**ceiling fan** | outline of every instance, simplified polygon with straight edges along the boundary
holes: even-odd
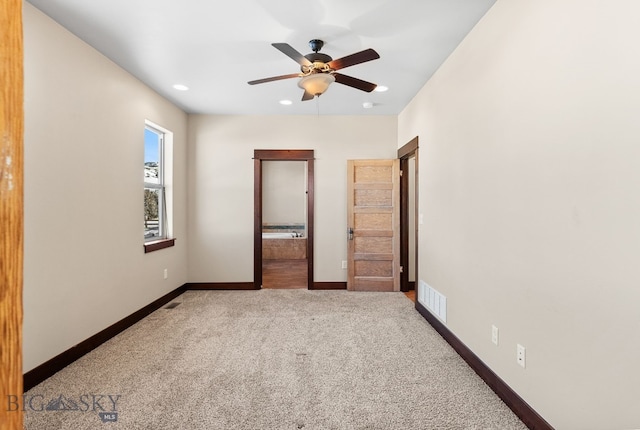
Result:
[[[250,81],[247,83],[252,85],[286,79],[299,77],[298,86],[304,90],[302,101],[310,100],[324,93],[331,83],[335,82],[367,92],[373,91],[378,85],[336,72],[338,70],[351,66],[380,58],[379,54],[374,49],[368,49],[334,60],[328,55],[319,52],[325,43],[321,40],[313,39],[308,43],[313,52],[304,56],[287,43],[272,43],[274,47],[301,65],[301,72]]]

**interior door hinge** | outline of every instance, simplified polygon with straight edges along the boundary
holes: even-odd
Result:
[[[400,266],[400,273],[403,273],[403,266]]]
[[[403,170],[398,171],[400,172],[400,177],[404,176],[403,175]]]

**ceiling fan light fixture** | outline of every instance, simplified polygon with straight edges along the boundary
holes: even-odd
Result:
[[[318,96],[322,94],[327,90],[331,83],[335,82],[335,77],[328,73],[312,73],[312,74],[302,77],[298,83],[298,86],[303,89],[308,93],[313,95]]]

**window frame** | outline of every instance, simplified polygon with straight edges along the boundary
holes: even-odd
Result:
[[[167,149],[167,137],[171,132],[146,120],[144,130],[152,132],[158,136],[158,169],[157,182],[148,182],[146,175],[143,180],[143,193],[150,189],[158,192],[158,235],[148,238],[143,235],[144,241],[144,251],[146,253],[169,247],[175,245],[175,238],[170,238],[170,226],[169,226],[167,202],[168,202],[166,177],[167,161],[166,153]]]

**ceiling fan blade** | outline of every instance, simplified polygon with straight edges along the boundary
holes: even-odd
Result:
[[[380,58],[379,54],[375,50],[371,49],[367,49],[341,58],[331,61],[327,64],[331,69],[336,70],[373,60]]]
[[[302,101],[305,101],[312,100],[315,96],[311,93],[305,90],[303,94]]]
[[[366,92],[370,92],[374,90],[377,86],[376,84],[369,82],[356,78],[342,74],[338,73],[332,73],[338,83],[352,87]]]
[[[302,66],[310,66],[312,63],[300,53],[295,49],[286,43],[272,43],[272,46],[279,50]]]
[[[297,73],[293,74],[283,75],[260,79],[247,82],[249,83],[247,84],[252,85],[259,84],[269,82],[286,79],[299,77],[301,73]]]

